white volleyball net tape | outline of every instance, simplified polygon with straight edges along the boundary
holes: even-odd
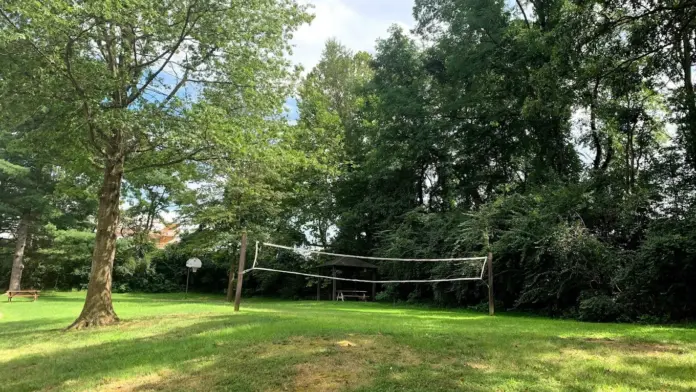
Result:
[[[386,284],[395,283],[434,283],[443,282],[476,281],[483,280],[486,267],[487,257],[439,258],[430,259],[416,258],[391,258],[351,255],[327,252],[306,247],[293,247],[269,243],[261,243],[257,242],[252,267],[243,271],[244,274],[253,271],[263,271],[290,274],[314,278],[353,282]],[[459,276],[428,279],[379,280],[371,279],[361,279],[345,278],[329,275],[324,275],[259,266],[259,252],[269,248],[275,250],[276,258],[280,257],[280,252],[293,253],[300,256],[306,260],[318,257],[346,258],[379,262],[405,262],[414,263],[427,262],[456,263],[458,267],[454,269]],[[338,264],[337,269],[342,267]]]

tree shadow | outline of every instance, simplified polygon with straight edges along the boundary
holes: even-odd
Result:
[[[98,380],[109,375],[140,367],[169,368],[178,368],[182,362],[193,358],[209,356],[225,345],[228,339],[245,339],[249,342],[255,341],[248,332],[252,328],[280,320],[270,317],[234,316],[205,317],[205,321],[186,327],[174,329],[162,334],[128,340],[122,340],[73,349],[59,350],[54,352],[28,355],[6,362],[0,369],[0,377],[3,381],[3,388],[14,391],[33,390],[41,389],[49,385],[60,385],[68,381],[87,378]],[[68,333],[81,334],[82,330]]]

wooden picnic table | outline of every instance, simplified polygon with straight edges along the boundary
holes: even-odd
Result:
[[[33,302],[37,300],[39,296],[40,290],[9,290],[5,293],[8,297],[8,302],[12,302],[12,298],[19,297],[29,297],[33,298]]]
[[[336,301],[337,300],[345,301],[345,298],[358,298],[363,301],[367,301],[367,291],[357,290],[337,290],[338,293]]]

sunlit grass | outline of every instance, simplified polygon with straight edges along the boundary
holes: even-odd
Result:
[[[115,295],[115,307],[122,321],[118,326],[63,333],[82,307],[83,293],[56,293],[44,295],[36,302],[0,303],[0,391],[89,391],[96,390],[141,391],[197,390],[258,391],[451,391],[637,391],[642,390],[685,391],[696,390],[696,329],[691,326],[654,326],[582,323],[514,315],[488,316],[470,311],[450,311],[372,303],[292,302],[253,300],[242,303],[242,312],[235,314],[222,297],[195,295]]]

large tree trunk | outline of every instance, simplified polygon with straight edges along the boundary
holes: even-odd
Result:
[[[10,282],[9,290],[21,290],[21,279],[24,266],[23,265],[23,258],[27,239],[30,220],[30,215],[26,213],[21,217],[17,231],[15,251],[13,257],[13,261]]]
[[[75,322],[67,328],[81,329],[85,327],[106,325],[115,323],[119,320],[113,309],[111,294],[112,278],[112,271],[116,248],[116,233],[119,220],[119,209],[121,182],[123,173],[123,157],[115,161],[108,162],[105,170],[103,183],[100,194],[97,222],[97,230],[86,300],[82,312]]]

